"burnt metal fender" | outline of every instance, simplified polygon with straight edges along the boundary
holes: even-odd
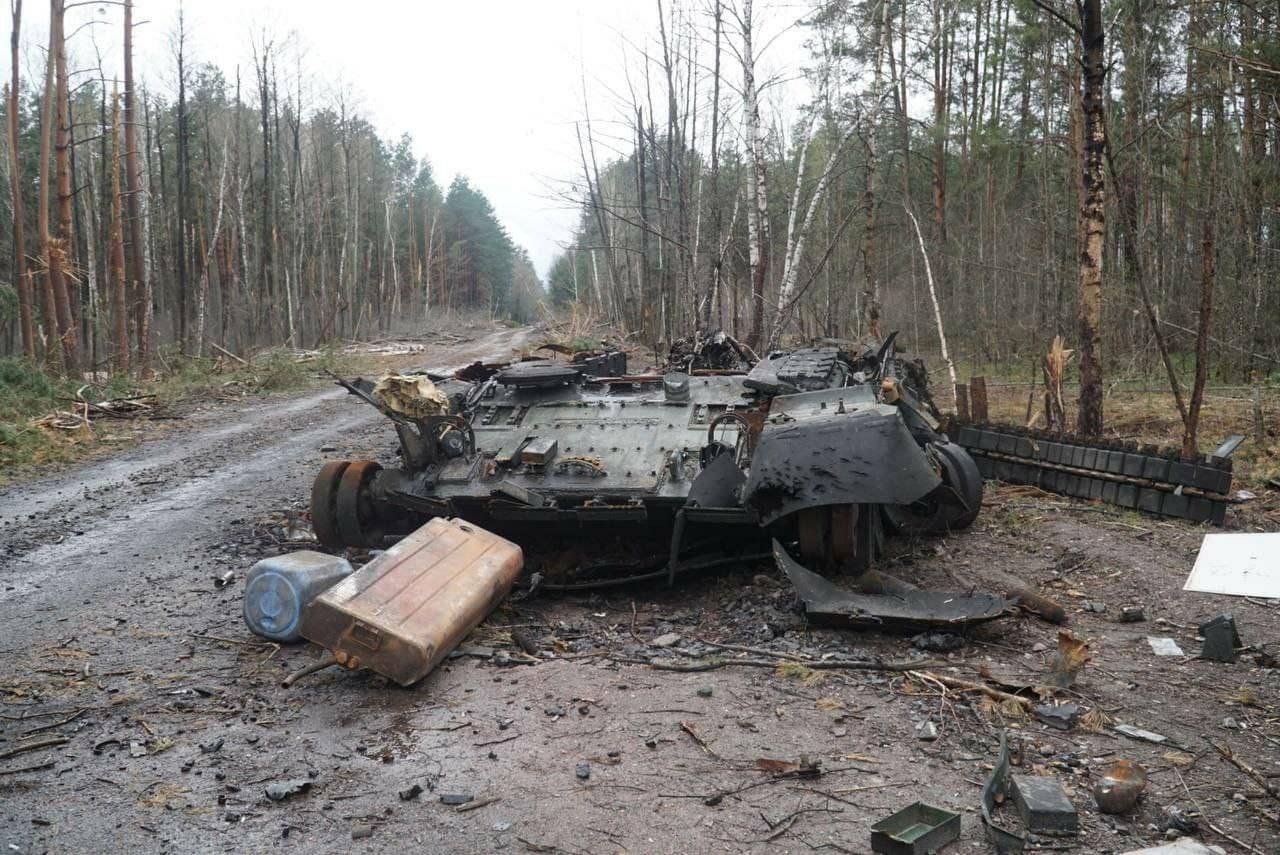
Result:
[[[744,503],[755,510],[763,526],[805,508],[847,504],[909,504],[922,498],[942,482],[896,410],[869,410],[808,418],[785,424],[768,426],[760,435],[743,491]]]
[[[996,619],[1009,611],[1009,603],[1003,598],[989,594],[906,590],[891,594],[864,594],[843,589],[827,579],[805,568],[793,559],[775,538],[772,545],[775,562],[792,583],[811,621],[840,626],[892,629],[912,629],[920,627],[952,628]]]

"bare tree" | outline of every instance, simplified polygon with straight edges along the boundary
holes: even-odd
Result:
[[[79,363],[77,333],[66,278],[71,266],[70,255],[73,235],[72,228],[71,135],[68,76],[65,43],[65,0],[51,0],[50,44],[55,76],[54,105],[50,120],[56,118],[56,134],[54,144],[55,173],[58,207],[58,235],[49,245],[49,276],[52,283],[64,364],[67,371],[77,370]]]
[[[1084,147],[1082,169],[1083,188],[1080,217],[1083,240],[1080,259],[1078,319],[1081,382],[1076,429],[1086,436],[1101,435],[1103,426],[1102,374],[1100,324],[1105,225],[1104,155],[1106,146],[1106,131],[1104,122],[1105,74],[1104,33],[1100,0],[1081,0],[1078,6],[1084,71],[1083,76]]]
[[[194,349],[196,355],[202,355],[204,351],[205,334],[211,260],[206,252],[201,266],[196,308],[196,323]],[[208,244],[216,249],[220,245],[224,216],[227,176],[229,139],[224,139],[221,163],[221,171],[218,181],[218,189],[216,213],[211,237]]]
[[[1106,64],[1104,33],[1100,0],[1077,0],[1077,21],[1069,19],[1046,0],[1033,0],[1037,6],[1067,26],[1079,38],[1082,73],[1080,95],[1081,129],[1078,227],[1079,245],[1077,318],[1079,335],[1080,383],[1076,429],[1084,436],[1099,436],[1103,429],[1103,403],[1100,326],[1105,227],[1105,159],[1107,140],[1104,111]]]
[[[187,353],[188,341],[188,257],[190,213],[190,181],[189,118],[186,99],[186,34],[183,7],[179,3],[176,39],[176,61],[178,81],[177,135],[176,144],[177,168],[177,221],[176,249],[177,255],[177,314],[178,340],[181,351]]]
[[[787,239],[783,267],[774,319],[765,349],[771,349],[776,346],[789,319],[801,261],[817,208],[824,196],[838,163],[845,144],[852,134],[852,130],[837,139],[831,140],[829,154],[809,199],[802,218],[796,219],[800,210],[805,173],[805,163],[814,120],[811,118],[803,133],[796,174],[796,180],[788,223]]]
[[[11,12],[12,26],[10,39],[11,57],[11,81],[7,94],[7,129],[13,221],[14,265],[14,274],[18,291],[20,320],[23,353],[30,359],[35,359],[36,355],[31,282],[27,268],[25,245],[25,221],[21,188],[21,172],[18,146],[20,73],[19,68],[19,46],[22,0],[11,0]]]
[[[44,273],[42,290],[45,348],[45,357],[51,363],[64,360],[56,292],[62,281],[61,255],[55,249],[49,221],[50,189],[51,183],[49,170],[55,109],[55,62],[54,39],[56,33],[51,26],[50,47],[46,59],[45,83],[41,109],[37,225]],[[55,2],[51,9],[51,23],[58,6]]]
[[[749,339],[753,346],[762,347],[765,304],[764,287],[769,258],[769,239],[767,170],[764,135],[759,102],[760,94],[756,74],[757,55],[754,42],[753,0],[744,0],[742,12],[738,17],[742,41],[740,58],[743,72],[743,111],[744,133],[748,150],[748,208],[749,258],[752,312]]]
[[[133,23],[133,0],[124,0],[124,94],[123,126],[125,161],[125,209],[128,223],[129,241],[130,292],[134,311],[138,363],[144,373],[149,370],[151,349],[152,283],[146,261],[146,246],[144,239],[146,208],[138,155],[140,143],[138,133],[132,45]]]
[[[110,177],[111,215],[108,233],[109,285],[112,303],[116,355],[115,360],[115,370],[125,373],[129,371],[130,351],[128,329],[122,218],[120,175],[120,100],[117,86],[113,89],[112,108],[112,121],[110,135]]]

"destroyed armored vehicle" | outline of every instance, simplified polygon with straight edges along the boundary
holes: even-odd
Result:
[[[521,542],[551,533],[584,543],[619,536],[628,542],[654,538],[671,558],[665,572],[673,577],[697,544],[775,540],[792,545],[800,561],[825,573],[861,574],[872,567],[887,532],[923,533],[962,528],[974,521],[982,499],[983,481],[970,455],[940,432],[923,365],[898,355],[892,337],[854,353],[835,345],[775,352],[741,368],[703,367],[695,352],[663,372],[628,374],[625,352],[599,351],[493,365],[474,364],[451,375],[402,375],[340,383],[391,419],[399,438],[400,465],[389,469],[369,460],[329,462],[312,485],[311,513],[317,537],[326,546],[379,546],[435,517],[458,517]]]

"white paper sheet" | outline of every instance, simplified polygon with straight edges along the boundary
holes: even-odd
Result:
[[[1205,535],[1194,567],[1184,586],[1183,590],[1265,598],[1280,598],[1280,533],[1217,533]]]

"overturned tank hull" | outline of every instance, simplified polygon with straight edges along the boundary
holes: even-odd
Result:
[[[887,534],[962,529],[974,520],[981,502],[982,480],[970,455],[938,431],[922,366],[895,355],[892,336],[884,345],[852,354],[836,345],[772,353],[747,368],[702,368],[691,358],[678,366],[684,370],[628,374],[625,354],[614,351],[468,367],[454,375],[340,382],[391,419],[400,440],[400,466],[387,469],[369,461],[327,463],[315,480],[310,509],[318,538],[328,546],[381,546],[387,538],[406,534],[433,517],[462,517],[518,541],[552,532],[584,541],[609,534],[653,538],[669,547],[671,576],[695,541],[739,541],[755,533],[791,544],[803,562],[824,572],[863,573],[871,567]]]

